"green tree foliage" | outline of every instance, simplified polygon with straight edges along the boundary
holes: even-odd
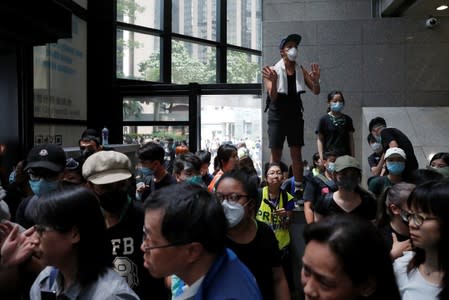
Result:
[[[143,110],[143,108],[140,102],[132,100],[128,100],[123,102],[123,116],[124,120],[128,120],[131,118],[139,119]]]

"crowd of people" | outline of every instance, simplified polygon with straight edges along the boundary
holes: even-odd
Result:
[[[33,147],[24,160],[18,163],[8,185],[0,190],[0,299],[7,299],[245,299],[337,299],[449,299],[449,153],[436,153],[428,166],[419,166],[410,140],[400,129],[388,127],[385,119],[377,117],[370,120],[367,141],[374,152],[367,158],[372,176],[367,179],[367,190],[362,185],[362,171],[359,160],[354,157],[354,127],[351,117],[343,113],[345,101],[342,91],[332,91],[328,96],[328,112],[320,118],[316,129],[317,149],[310,172],[305,173],[301,153],[304,125],[302,117],[301,95],[305,86],[315,94],[320,92],[319,65],[312,64],[310,72],[296,63],[300,35],[291,35],[280,41],[281,60],[273,67],[264,68],[263,73],[268,93],[270,158],[260,175],[249,152],[240,145],[222,143],[214,156],[206,149],[191,153],[187,144],[168,153],[166,147],[155,141],[144,143],[130,156],[101,145],[101,138],[91,129],[84,131],[79,141],[79,157],[67,157],[63,149],[57,145],[47,144]],[[307,223],[303,233],[305,248],[301,256],[300,285],[294,277],[291,225],[297,214],[303,214]],[[280,159],[285,138],[288,142],[293,160],[290,168]],[[288,106],[299,104],[298,109],[289,111]]]

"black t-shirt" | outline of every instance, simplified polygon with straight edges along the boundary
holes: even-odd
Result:
[[[132,203],[119,223],[107,229],[107,234],[112,244],[113,268],[126,280],[128,284],[136,293],[142,299],[168,299],[169,291],[165,286],[163,279],[156,279],[151,276],[148,270],[144,267],[143,254],[140,248],[142,241],[142,230],[144,223],[144,209],[136,203]]]
[[[226,241],[227,247],[234,251],[239,259],[245,264],[255,277],[262,294],[264,300],[268,300],[275,299],[274,294],[273,267],[281,267],[281,254],[278,246],[278,242],[273,232],[268,225],[260,221],[256,221],[258,228],[255,239],[247,244],[239,244],[227,238]]]
[[[361,197],[361,203],[351,211],[347,212],[338,205],[333,198],[334,193],[330,193],[323,197],[319,198],[315,205],[314,210],[318,213],[323,216],[328,216],[338,214],[342,214],[347,213],[359,216],[367,220],[371,220],[375,219],[377,210],[377,204],[375,198],[369,193],[360,189],[357,190]]]
[[[407,158],[406,159],[405,169],[403,173],[406,177],[407,176],[411,175],[411,171],[418,169],[418,163],[414,151],[413,146],[411,142],[407,136],[399,130],[395,128],[384,128],[381,132],[381,140],[383,148],[386,151],[389,147],[389,143],[394,140],[397,142],[399,148],[401,148],[405,153]]]
[[[150,194],[151,194],[153,190],[157,190],[168,185],[177,183],[175,177],[168,173],[162,178],[162,180],[158,182],[154,182],[154,175],[152,175],[146,176],[144,182],[149,187],[143,191],[142,195],[142,201],[145,201]]]
[[[303,91],[296,92],[296,75],[295,74],[291,75],[287,75],[288,90],[288,94],[278,93],[276,101],[271,101],[267,95],[268,108],[269,106],[268,119],[271,121],[280,121],[288,119],[296,119],[302,116],[303,107],[301,98],[300,94],[305,92]]]
[[[334,181],[326,178],[324,174],[320,174],[320,176],[314,176],[310,178],[306,185],[303,198],[307,202],[311,202],[313,206],[319,198],[320,198],[331,192],[336,192],[337,188]],[[327,179],[323,181],[323,176]]]
[[[391,227],[390,223],[387,223],[389,224],[385,226],[380,228],[380,230],[388,245],[389,249],[391,249],[393,245],[392,233],[395,233],[398,240],[400,242],[404,241],[409,239],[409,236],[406,236],[401,234],[397,232]]]
[[[323,135],[323,152],[332,151],[336,152],[338,156],[345,155],[355,155],[351,152],[350,137],[350,133],[355,131],[353,124],[352,118],[344,114],[338,117],[335,117],[329,114],[326,114],[320,118],[317,129],[316,130],[316,134],[320,134]]]
[[[376,197],[379,197],[387,188],[392,186],[394,184],[389,180],[388,176],[377,176],[370,178],[368,182],[368,190],[373,193]]]

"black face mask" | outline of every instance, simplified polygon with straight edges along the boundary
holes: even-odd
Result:
[[[117,213],[121,211],[128,200],[128,195],[127,190],[114,190],[110,191],[107,191],[100,195],[96,194],[99,199],[100,205],[105,211],[112,213]]]
[[[340,176],[340,178],[336,180],[336,183],[338,187],[346,191],[354,191],[358,185],[360,180],[358,176]]]
[[[85,158],[83,159],[87,159],[90,156],[95,153],[93,150],[86,148],[83,150],[82,151],[82,156]]]

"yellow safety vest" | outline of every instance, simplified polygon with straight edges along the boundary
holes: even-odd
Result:
[[[288,228],[281,227],[281,218],[273,213],[269,205],[262,200],[264,199],[269,199],[268,190],[267,186],[262,189],[262,199],[259,209],[257,213],[256,219],[265,223],[269,225],[273,230],[278,241],[279,249],[282,249],[290,244],[290,234]],[[277,209],[284,208],[284,203],[283,194],[281,191],[279,198]],[[289,196],[287,196],[287,202],[294,198],[293,196],[288,193],[284,193]]]

